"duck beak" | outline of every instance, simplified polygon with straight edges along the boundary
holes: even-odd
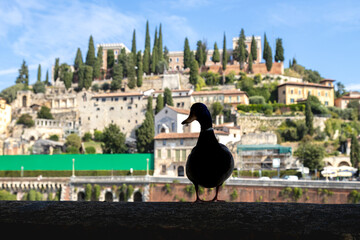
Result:
[[[187,124],[188,124],[192,122],[197,119],[196,115],[194,114],[192,113],[194,112],[190,112],[190,114],[188,118],[184,120],[181,124],[184,124],[182,125]]]

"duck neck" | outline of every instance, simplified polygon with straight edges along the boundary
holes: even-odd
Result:
[[[198,140],[197,145],[209,147],[211,148],[212,145],[218,145],[218,142],[215,136],[214,131],[212,128],[209,128],[205,130],[201,130]]]

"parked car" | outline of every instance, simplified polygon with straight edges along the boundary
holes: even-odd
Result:
[[[298,176],[294,175],[288,175],[284,176],[284,178],[285,180],[296,181],[298,180]]]
[[[270,180],[270,178],[265,176],[264,177],[260,177],[259,180]]]

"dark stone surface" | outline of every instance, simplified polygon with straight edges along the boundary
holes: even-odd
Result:
[[[360,205],[328,205],[285,203],[160,203],[156,202],[138,203],[77,202],[44,202],[0,201],[0,229],[3,234],[11,230],[11,239],[28,239],[31,235],[37,239],[129,239],[223,239],[229,238],[234,239],[360,239]]]

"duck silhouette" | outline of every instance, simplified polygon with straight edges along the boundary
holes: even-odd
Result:
[[[207,188],[212,188],[216,187],[215,197],[210,201],[213,202],[222,201],[218,199],[218,194],[220,186],[229,178],[233,171],[234,165],[234,161],[231,153],[226,146],[218,142],[215,136],[212,126],[212,120],[211,115],[206,105],[199,103],[192,104],[189,117],[183,121],[182,124],[188,124],[196,120],[200,123],[201,131],[196,145],[192,150],[186,162],[186,173],[188,178],[195,186],[196,194],[196,198],[195,202],[204,202],[199,197],[198,191],[200,186]]]

